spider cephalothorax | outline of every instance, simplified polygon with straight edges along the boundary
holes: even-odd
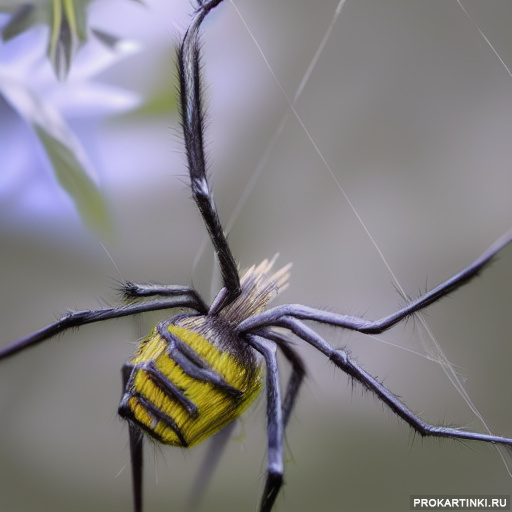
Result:
[[[126,304],[118,307],[70,312],[55,322],[0,349],[0,361],[71,328],[151,311],[178,308],[186,311],[160,322],[140,344],[134,356],[123,367],[123,393],[118,412],[129,422],[134,512],[142,512],[143,433],[164,444],[186,447],[196,444],[218,432],[225,432],[264,388],[266,397],[268,443],[267,447],[268,469],[260,508],[260,512],[271,512],[282,484],[284,471],[283,436],[305,374],[305,365],[288,341],[293,337],[307,343],[323,354],[337,367],[375,396],[420,435],[479,441],[512,447],[512,439],[425,423],[379,381],[351,359],[347,352],[334,348],[313,329],[315,325],[321,324],[368,334],[380,333],[435,302],[474,278],[512,238],[512,232],[508,232],[465,269],[392,314],[375,321],[321,310],[298,304],[289,304],[266,308],[287,284],[289,265],[271,274],[272,262],[266,261],[248,270],[241,278],[218,216],[206,175],[203,134],[204,118],[201,99],[200,52],[199,30],[204,17],[223,0],[198,0],[198,7],[178,51],[178,66],[181,113],[192,195],[209,233],[222,275],[223,287],[209,308],[195,289],[186,286],[127,284],[122,288]],[[279,349],[292,368],[282,399],[276,353]]]

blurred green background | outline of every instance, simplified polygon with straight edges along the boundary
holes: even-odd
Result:
[[[466,266],[512,225],[510,136],[512,132],[512,79],[455,1],[348,0],[296,109],[407,294],[414,296]],[[254,186],[247,190],[260,158],[286,110],[286,102],[231,4],[226,4],[205,23],[203,62],[207,87],[209,172],[221,218],[227,223],[241,197],[248,191],[228,237],[242,268],[280,252],[278,264],[294,263],[290,288],[278,299],[376,318],[394,311],[402,302],[381,259],[296,121],[291,117]],[[161,315],[85,327],[0,364],[0,510],[9,512],[128,511],[131,507],[126,425],[115,414],[121,391],[120,367],[134,349],[134,343]],[[403,423],[311,349],[300,346],[310,373],[287,432],[285,485],[275,511],[407,511],[411,494],[510,494],[512,481],[495,449],[480,444],[418,439]],[[168,111],[126,116],[104,124],[95,138],[96,157],[103,169],[102,184],[114,220],[115,236],[103,241],[124,279],[193,285],[209,297],[212,265],[211,251],[199,252],[206,233],[189,197],[177,118],[170,105]],[[121,276],[95,237],[73,218],[40,215],[15,218],[7,203],[0,206],[0,321],[3,345],[46,324],[69,308],[96,308],[116,301],[112,288]],[[465,382],[468,393],[494,432],[512,437],[511,315],[512,248],[473,283],[427,311],[428,323]],[[437,364],[411,353],[367,338],[330,329],[319,330],[337,347],[347,346],[354,357],[426,420],[484,430]],[[336,1],[235,0],[286,92],[292,97],[334,14]],[[118,31],[143,41],[145,50],[105,75],[104,79],[155,96],[173,88],[172,45],[187,21],[188,1],[147,1],[145,9],[116,1]],[[246,414],[218,469],[200,510],[256,511],[265,469],[265,408],[262,400]],[[191,485],[207,445],[189,451],[148,445],[146,452],[146,511],[185,511]],[[510,1],[463,2],[507,65],[512,66],[511,5]],[[420,324],[411,321],[381,337],[420,352]]]

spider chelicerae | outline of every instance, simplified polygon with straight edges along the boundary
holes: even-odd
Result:
[[[129,427],[135,511],[142,511],[142,451],[143,433],[162,443],[186,447],[196,444],[233,423],[264,388],[267,400],[268,444],[268,470],[260,510],[271,511],[282,483],[283,469],[283,434],[305,375],[305,365],[288,340],[292,335],[315,347],[337,366],[374,395],[421,435],[454,438],[512,445],[511,439],[426,424],[418,418],[394,395],[340,350],[333,349],[315,330],[315,325],[324,324],[368,334],[384,331],[472,279],[510,239],[510,235],[503,237],[466,269],[393,314],[376,321],[318,310],[301,305],[284,305],[269,309],[268,304],[287,285],[289,267],[273,270],[274,261],[265,261],[240,276],[217,215],[206,177],[203,144],[203,113],[201,105],[199,60],[199,28],[205,16],[223,0],[201,2],[179,50],[179,69],[182,118],[192,193],[209,233],[218,258],[224,286],[211,305],[207,305],[195,290],[189,287],[124,284],[123,293],[130,303],[121,307],[72,312],[41,330],[13,343],[0,351],[1,360],[68,329],[95,322],[163,309],[182,308],[190,312],[176,315],[158,324],[150,335],[141,342],[134,357],[123,366],[123,395],[119,409],[121,416],[128,420]],[[290,362],[291,374],[281,397],[276,355],[277,350]]]

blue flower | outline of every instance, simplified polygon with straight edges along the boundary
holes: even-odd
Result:
[[[90,156],[90,149],[83,142],[100,118],[132,109],[140,103],[139,96],[132,92],[91,79],[138,49],[137,44],[112,38],[105,45],[105,40],[97,37],[91,38],[77,51],[65,80],[59,80],[46,53],[50,31],[47,26],[37,25],[0,44],[0,204],[3,210],[20,220],[36,216],[76,216],[76,211],[88,226],[100,231],[109,223],[107,209],[98,188],[98,167]],[[0,15],[0,26],[7,20],[6,15]],[[80,126],[75,120],[80,119]]]

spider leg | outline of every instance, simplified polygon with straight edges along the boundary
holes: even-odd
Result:
[[[282,405],[282,415],[283,431],[286,427],[297,398],[299,390],[305,376],[306,372],[304,363],[300,357],[293,349],[286,338],[278,333],[268,330],[262,334],[263,337],[275,342],[278,347],[291,365],[292,372],[289,379]],[[192,497],[188,509],[192,512],[196,510],[199,504],[213,472],[228,441],[236,424],[236,420],[215,435],[211,442],[203,464],[193,486]]]
[[[143,435],[141,430],[135,425],[130,423],[129,426],[130,453],[132,476],[132,487],[134,508],[133,508],[134,512],[142,512],[142,483],[143,471],[142,473],[143,465]]]
[[[212,475],[231,436],[237,422],[235,420],[230,423],[220,431],[216,433],[210,441],[206,455],[194,482],[190,496],[187,510],[190,512],[195,512],[200,504],[211,479]]]
[[[413,412],[379,381],[350,359],[345,351],[333,348],[316,333],[302,322],[292,318],[288,318],[278,325],[288,328],[296,335],[326,355],[335,365],[364,386],[367,390],[371,391],[398,416],[411,426],[416,432],[423,436],[431,436],[462,439],[504,444],[512,449],[512,439],[494,435],[465,431],[454,428],[432,425],[423,421],[417,416]]]
[[[292,372],[288,382],[282,407],[283,423],[285,429],[288,422],[306,373],[305,365],[301,358],[290,345],[288,340],[283,336],[278,333],[268,330],[266,330],[262,336],[275,342],[291,365]]]
[[[283,432],[287,425],[292,411],[297,399],[299,390],[304,379],[306,372],[304,363],[298,354],[294,351],[285,337],[269,330],[264,332],[263,336],[276,344],[291,365],[292,372],[289,379],[282,405],[282,416]],[[192,496],[188,509],[192,512],[196,510],[199,504],[213,472],[228,441],[236,424],[235,420],[214,436],[211,442],[203,464],[197,477],[193,487]]]
[[[218,259],[224,284],[228,292],[227,300],[232,300],[240,294],[240,281],[236,264],[222,227],[209,186],[206,174],[206,164],[204,150],[204,113],[202,105],[200,66],[200,47],[199,28],[206,15],[215,7],[220,4],[223,0],[200,1],[200,6],[178,50],[178,72],[180,87],[180,109],[193,198],[196,203],[208,231]]]
[[[69,329],[79,327],[88,324],[116,318],[120,318],[151,311],[176,308],[184,308],[197,309],[197,302],[191,297],[178,297],[155,301],[150,301],[138,304],[131,304],[119,307],[96,310],[71,311],[56,321],[39,330],[0,349],[0,360],[4,359],[46,340]]]
[[[198,313],[207,314],[208,308],[202,298],[196,290],[188,286],[153,284],[148,284],[134,283],[127,281],[119,288],[122,295],[126,300],[141,299],[158,296],[163,297],[173,297],[178,296],[185,297],[189,297],[196,302],[196,307],[194,308]]]
[[[389,329],[402,320],[423,309],[467,283],[481,272],[485,266],[489,264],[497,253],[512,241],[512,230],[501,237],[478,258],[467,267],[428,292],[412,301],[406,306],[388,316],[373,321],[358,317],[333,313],[298,304],[290,304],[275,307],[260,314],[251,317],[239,324],[238,330],[241,334],[258,328],[278,325],[283,317],[291,317],[303,320],[310,320],[332,325],[367,334],[379,334]]]
[[[260,507],[260,512],[270,512],[273,506],[283,482],[283,473],[284,469],[283,458],[283,433],[284,427],[280,394],[279,374],[276,353],[276,345],[271,341],[259,336],[248,334],[246,338],[254,349],[261,353],[264,358],[266,366],[267,412],[267,425],[268,447],[267,453],[268,461],[268,469],[265,486]]]
[[[133,423],[129,422],[130,459],[132,479],[133,507],[134,512],[142,512],[143,476],[143,435],[141,430]],[[124,393],[134,367],[129,364],[125,364],[122,368],[123,394]]]

